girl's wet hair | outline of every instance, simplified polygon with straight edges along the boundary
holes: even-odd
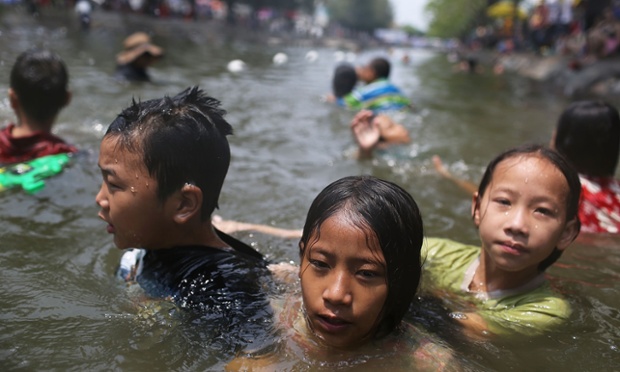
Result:
[[[569,160],[580,174],[598,177],[609,177],[614,175],[617,166],[620,153],[620,117],[617,109],[608,103],[600,101],[579,101],[571,104],[562,113],[558,121],[554,144],[555,148]]]
[[[340,98],[352,92],[358,80],[356,72],[354,66],[348,63],[344,63],[336,67],[332,81],[332,85],[333,93],[335,97]]]
[[[140,102],[133,101],[131,106],[123,110],[110,125],[104,137],[117,137],[119,145],[126,150],[139,152],[150,175],[157,180],[157,196],[163,201],[186,184],[193,184],[201,189],[203,196],[201,215],[202,220],[207,220],[218,205],[219,196],[230,163],[230,149],[226,136],[232,134],[232,126],[223,118],[226,112],[220,108],[220,101],[207,95],[197,87],[191,87],[174,96]]]
[[[580,221],[578,216],[579,204],[581,192],[581,185],[578,174],[574,168],[565,157],[556,151],[544,146],[535,145],[525,145],[510,149],[500,154],[489,163],[484,173],[478,188],[478,202],[481,200],[487,188],[491,182],[495,170],[499,164],[505,160],[516,157],[525,156],[537,157],[545,159],[557,168],[563,175],[567,182],[569,190],[566,202],[566,222],[575,220],[577,224],[577,232],[580,228]],[[548,257],[539,264],[538,268],[541,272],[545,270],[561,257],[562,251],[556,248]]]
[[[399,325],[415,295],[420,279],[421,271],[420,252],[423,240],[423,222],[418,206],[410,194],[396,184],[370,176],[349,176],[334,182],[326,187],[314,200],[308,212],[301,239],[299,244],[301,258],[306,253],[306,249],[319,239],[321,225],[329,218],[340,213],[345,213],[352,223],[365,233],[370,247],[373,242],[378,243],[386,263],[388,293],[374,337],[382,337],[388,334]]]

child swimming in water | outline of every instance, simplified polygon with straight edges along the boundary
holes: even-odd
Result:
[[[298,272],[302,294],[285,299],[280,307],[279,319],[283,339],[278,347],[284,350],[260,357],[255,355],[238,358],[229,365],[230,369],[277,368],[287,363],[287,369],[291,369],[290,360],[277,359],[294,357],[296,366],[301,368],[301,363],[309,363],[311,367],[333,367],[361,363],[371,368],[385,367],[442,369],[449,364],[451,355],[446,349],[422,336],[421,332],[401,321],[415,296],[420,277],[420,251],[423,239],[423,223],[417,204],[407,192],[395,184],[369,176],[344,177],[328,186],[314,200],[309,210],[299,245],[301,262]]]
[[[617,109],[608,103],[599,101],[586,100],[572,103],[561,114],[551,139],[550,146],[566,157],[579,174],[582,188],[582,200],[579,207],[579,218],[581,222],[581,232],[599,234],[620,234],[620,181],[614,178],[620,153],[620,116]],[[433,161],[436,169],[441,175],[455,183],[468,192],[473,193],[478,189],[473,183],[454,177],[443,164],[438,156],[434,156]]]
[[[125,280],[137,282],[150,298],[168,298],[189,314],[208,314],[209,326],[217,325],[227,334],[243,326],[243,331],[253,323],[263,328],[272,320],[271,311],[264,284],[269,284],[270,276],[266,261],[261,254],[249,246],[215,229],[211,223],[211,214],[215,210],[230,162],[230,149],[226,136],[232,134],[232,128],[226,120],[219,101],[207,95],[196,86],[173,96],[133,103],[119,114],[109,127],[101,143],[98,165],[102,175],[102,184],[95,201],[100,207],[99,215],[107,224],[107,232],[112,235],[117,248],[127,250],[121,260],[120,276]]]
[[[553,150],[541,146],[531,145],[508,150],[491,161],[473,198],[471,210],[474,223],[479,231],[481,247],[459,243],[448,239],[428,238],[423,250],[425,281],[434,293],[440,292],[444,299],[447,294],[454,294],[467,301],[466,310],[452,309],[454,318],[465,327],[466,332],[475,337],[488,334],[504,334],[509,333],[538,334],[555,327],[567,320],[571,312],[568,302],[552,290],[544,275],[546,269],[556,261],[580,232],[578,209],[581,187],[578,175],[565,158]]]
[[[0,165],[23,162],[49,155],[68,153],[76,153],[78,149],[52,133],[55,122],[61,110],[68,105],[71,99],[71,93],[68,88],[69,75],[65,64],[60,56],[48,50],[33,48],[25,51],[19,55],[11,69],[10,82],[10,87],[8,91],[8,99],[17,119],[17,124],[12,123],[0,130]]]

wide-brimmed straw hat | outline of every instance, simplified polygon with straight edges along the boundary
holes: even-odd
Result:
[[[116,55],[117,64],[127,64],[132,62],[145,53],[148,53],[155,57],[161,57],[163,54],[163,49],[151,43],[150,37],[145,32],[136,32],[125,39],[123,43],[124,50]]]

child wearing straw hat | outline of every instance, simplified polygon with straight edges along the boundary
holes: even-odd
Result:
[[[147,70],[147,68],[163,56],[164,53],[162,48],[151,43],[149,35],[143,32],[137,32],[125,38],[123,45],[124,49],[116,57],[117,64],[115,77],[120,80],[131,81],[136,81],[147,82],[151,80]]]

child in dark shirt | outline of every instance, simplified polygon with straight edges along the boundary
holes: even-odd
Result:
[[[226,136],[232,133],[232,128],[226,121],[218,100],[205,95],[201,89],[189,88],[175,96],[135,103],[122,111],[109,127],[101,143],[99,161],[103,182],[95,200],[101,209],[98,216],[108,223],[107,232],[114,235],[114,243],[119,249],[139,248],[128,250],[121,260],[120,274],[127,280],[135,280],[149,296],[172,299],[181,308],[197,310],[201,314],[208,313],[211,320],[219,319],[230,326],[255,322],[264,328],[264,322],[272,319],[264,287],[269,284],[270,275],[262,255],[247,245],[215,229],[211,222],[211,214],[218,205],[219,195],[230,163],[230,150]]]
[[[10,83],[8,94],[10,104],[17,117],[17,124],[12,123],[0,130],[0,164],[8,164],[22,162],[48,155],[77,152],[76,148],[51,133],[54,123],[60,110],[70,102],[71,94],[67,89],[68,81],[68,74],[65,64],[59,56],[48,50],[36,49],[31,49],[24,52],[18,57],[11,70]]]

